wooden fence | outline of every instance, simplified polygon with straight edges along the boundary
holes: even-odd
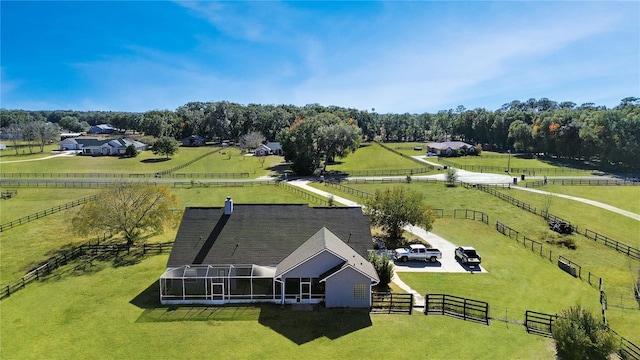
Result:
[[[411,315],[413,307],[413,294],[385,292],[372,292],[372,306],[370,311],[371,313],[396,314],[406,314]]]
[[[62,180],[58,181],[54,180],[24,180],[20,181],[12,180],[0,180],[0,187],[34,188],[102,188],[114,186],[118,182],[106,181],[70,181]],[[143,182],[148,185],[158,185],[156,182],[148,181]]]
[[[444,294],[425,294],[425,304],[424,313],[425,315],[434,314],[446,315],[462,319],[467,321],[479,322],[489,326],[489,307],[488,303],[482,301],[476,300]]]
[[[556,320],[557,320],[558,316],[556,315],[542,313],[529,310],[526,310],[525,315],[525,320],[524,324],[527,332],[531,334],[534,334],[548,337],[552,337],[553,325]]]
[[[585,229],[584,233],[582,235],[589,239],[596,241],[601,241],[607,246],[616,250],[617,251],[637,260],[640,260],[640,249],[635,248],[607,237],[589,229]]]
[[[438,157],[438,162],[444,165],[460,169],[478,172],[500,172],[498,173],[507,172],[517,174],[523,174],[531,176],[546,174],[587,173],[594,171],[592,170],[564,168],[525,168],[511,167],[507,170],[507,166],[472,165],[462,165],[446,159]]]
[[[270,180],[256,180],[254,181],[181,181],[173,182],[173,187],[193,187],[204,188],[213,187],[211,188],[220,187],[246,187],[268,185],[277,185],[280,183],[278,181]]]
[[[83,204],[89,201],[94,200],[98,197],[96,195],[92,195],[61,205],[20,218],[0,225],[0,232],[2,232],[20,225],[39,219],[46,216],[78,206]]]
[[[352,170],[346,171],[346,174],[351,177],[381,176],[408,176],[427,173],[434,170],[436,168],[432,166],[427,167],[404,169],[396,169],[374,170]]]
[[[300,189],[285,182],[279,182],[279,185],[286,190],[302,197],[315,203],[317,203],[323,206],[330,206],[329,198],[311,193]]]
[[[109,256],[116,256],[123,252],[140,252],[144,255],[151,253],[161,253],[165,251],[169,251],[173,245],[173,242],[150,244],[144,244],[140,247],[131,248],[125,244],[91,244],[90,242],[72,248],[50,258],[40,264],[33,269],[29,271],[18,280],[6,285],[0,287],[0,300],[8,297],[20,289],[24,289],[26,285],[34,281],[39,280],[53,272],[54,270],[78,260],[84,258],[84,260],[74,266],[73,270],[81,270],[91,265],[91,262],[100,257]]]

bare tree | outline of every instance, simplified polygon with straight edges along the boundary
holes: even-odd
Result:
[[[254,149],[261,145],[265,140],[265,138],[260,132],[254,131],[246,134],[241,137],[239,145],[243,149]]]
[[[9,139],[13,145],[16,155],[20,154],[19,153],[19,144],[21,141],[23,137],[22,131],[22,127],[18,124],[16,123],[12,123],[7,127],[5,129]]]

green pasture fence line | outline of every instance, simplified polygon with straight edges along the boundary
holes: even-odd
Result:
[[[32,180],[14,181],[0,180],[0,187],[34,188],[100,188],[111,187],[118,182],[102,181],[52,181]],[[157,186],[158,183],[151,181],[145,181],[144,184]]]
[[[92,195],[70,202],[42,211],[0,225],[0,232],[2,232],[15,227],[44,217],[50,215],[84,204],[88,201],[94,200],[98,197],[96,195]]]
[[[246,187],[259,186],[278,185],[280,181],[270,180],[257,180],[253,181],[191,181],[173,182],[173,187],[186,187],[190,188],[193,187],[203,188],[236,187]]]
[[[548,175],[553,174],[578,173],[589,173],[595,170],[574,169],[568,168],[524,168],[512,167],[508,170],[506,166],[475,165],[462,165],[446,159],[438,157],[438,162],[447,166],[470,171],[481,172],[487,171],[492,172],[505,172],[509,170],[508,172],[532,176],[544,174]]]
[[[170,169],[158,172],[157,174],[162,175],[166,175],[174,172],[192,164],[206,157],[221,151],[223,149],[221,148],[220,148],[204,154],[197,157],[183,164],[182,164]]]
[[[447,315],[467,321],[479,322],[489,326],[489,304],[483,301],[471,299],[445,294],[425,294],[424,315],[431,315],[435,314],[442,315]]]
[[[341,191],[358,197],[367,199],[368,198],[372,196],[373,196],[373,194],[363,191],[346,186],[343,185],[337,182],[333,182],[325,181],[325,186],[327,186],[335,188]]]
[[[387,292],[372,292],[372,305],[370,309],[370,313],[397,314],[403,314],[412,315],[414,296],[413,294]]]
[[[373,170],[350,170],[343,172],[352,177],[380,176],[393,176],[414,175],[428,173],[436,168],[432,166],[427,167],[404,169]]]
[[[249,178],[249,173],[171,173],[168,177],[175,178],[190,178],[194,179],[201,178]]]
[[[635,248],[607,237],[589,229],[585,229],[584,233],[581,234],[588,239],[596,241],[600,241],[607,246],[616,250],[617,251],[637,260],[640,260],[640,249]]]
[[[306,199],[324,206],[329,206],[329,199],[321,196],[310,193],[288,184],[289,183],[283,182],[279,182],[278,184],[286,190],[295,194],[301,196]]]
[[[27,284],[37,280],[40,280],[62,266],[66,265],[85,256],[90,256],[83,263],[75,266],[74,270],[82,269],[93,260],[103,255],[113,255],[118,256],[119,253],[124,252],[130,253],[132,248],[125,244],[92,244],[88,242],[65,251],[48,259],[33,269],[29,271],[19,279],[7,285],[0,286],[0,300],[8,297],[17,291],[25,288]],[[166,243],[142,244],[142,246],[133,247],[133,250],[140,252],[144,255],[149,254],[157,254],[172,250],[173,242],[164,242]]]
[[[640,181],[621,179],[547,179],[547,184],[577,186],[581,185],[586,186],[640,186]]]
[[[396,154],[403,157],[413,161],[422,165],[424,165],[424,163],[410,156],[409,156],[387,146],[383,143],[379,141],[374,141],[378,144],[383,148]],[[435,169],[435,167],[431,166],[432,169]]]
[[[152,173],[144,174],[115,173],[2,173],[1,176],[3,178],[23,178],[27,179],[50,178],[116,178],[120,179],[129,178],[152,177],[156,175]]]

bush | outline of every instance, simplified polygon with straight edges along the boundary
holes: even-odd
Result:
[[[393,272],[394,266],[387,255],[380,256],[374,252],[370,252],[369,260],[373,265],[379,277],[380,281],[379,286],[386,286],[390,283],[393,276],[394,270]]]
[[[138,153],[137,149],[136,149],[135,145],[131,144],[127,146],[124,155],[126,157],[137,157]]]
[[[608,359],[609,355],[617,350],[616,341],[613,335],[603,323],[594,318],[592,314],[580,305],[563,310],[555,322],[553,330],[553,337],[556,342],[556,350],[559,359],[567,360],[598,359]]]

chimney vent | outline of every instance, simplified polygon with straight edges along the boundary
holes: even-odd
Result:
[[[224,215],[231,215],[233,211],[233,202],[231,198],[232,197],[227,197],[225,201],[224,211]]]

